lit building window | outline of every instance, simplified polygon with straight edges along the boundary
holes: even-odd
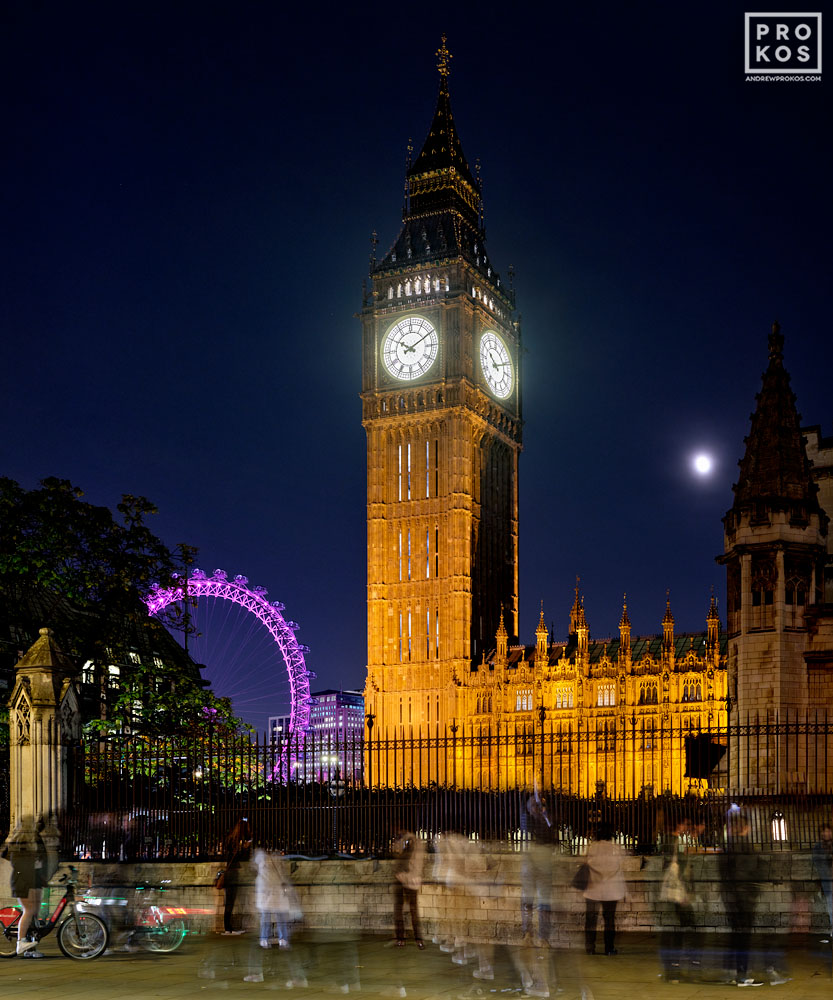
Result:
[[[606,683],[598,685],[597,694],[597,707],[606,707],[615,706],[615,685]]]
[[[533,694],[532,689],[524,688],[526,689],[518,689],[516,693],[516,711],[528,711],[532,710],[533,704]]]

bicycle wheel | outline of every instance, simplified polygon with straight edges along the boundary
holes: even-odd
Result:
[[[106,950],[109,937],[107,926],[101,918],[89,913],[79,913],[75,916],[71,915],[60,924],[57,935],[59,947],[65,956],[79,960],[96,959]]]
[[[0,919],[0,957],[7,958],[16,956],[16,948],[18,936],[17,931],[17,922],[7,927],[4,922]]]
[[[167,923],[154,927],[143,928],[139,942],[143,948],[151,952],[162,953],[170,953],[177,949],[183,942],[187,934],[187,927],[183,919],[173,919]]]

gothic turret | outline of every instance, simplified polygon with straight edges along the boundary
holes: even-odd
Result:
[[[583,599],[578,608],[576,619],[577,650],[580,659],[584,659],[587,656],[589,648],[589,628],[585,615]]]
[[[631,624],[627,610],[627,599],[625,594],[623,598],[623,610],[619,625],[620,639],[620,646],[619,655],[620,661],[625,665],[629,664],[631,656]]]
[[[499,666],[505,666],[507,659],[508,635],[505,627],[503,611],[501,609],[499,624],[496,634],[496,664]]]
[[[542,600],[538,626],[535,633],[536,637],[536,662],[540,664],[546,664],[547,661],[549,632],[544,620],[543,602]]]
[[[667,656],[672,652],[674,645],[674,618],[670,606],[670,596],[667,592],[666,609],[662,620],[663,638],[663,651]]]
[[[719,647],[719,633],[720,621],[715,599],[712,593],[709,610],[706,618],[707,632],[707,637],[706,642],[708,658],[713,661],[716,659]]]
[[[800,419],[783,356],[784,339],[779,324],[774,322],[768,339],[768,364],[751,421],[732,507],[724,517],[724,554],[717,560],[727,566],[727,630],[729,634],[730,697],[741,713],[804,709],[808,703],[807,668],[803,654],[808,642],[805,608],[815,603],[825,551],[828,519],[819,505],[800,427]]]

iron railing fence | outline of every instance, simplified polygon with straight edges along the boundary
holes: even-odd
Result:
[[[75,806],[61,822],[67,849],[76,857],[213,859],[221,856],[223,840],[237,820],[246,815],[260,844],[292,854],[385,855],[398,829],[412,829],[430,838],[449,830],[516,848],[526,838],[527,800],[536,793],[547,799],[554,838],[578,852],[600,823],[610,823],[627,848],[646,854],[654,850],[661,835],[685,818],[701,846],[719,848],[730,812],[747,814],[755,844],[778,849],[808,848],[817,840],[820,823],[830,820],[833,803],[833,721],[819,715],[763,721],[756,719],[711,728],[613,716],[588,724],[540,722],[492,730],[468,725],[416,736],[367,731],[366,739],[342,739],[312,733],[278,742],[222,737],[209,731],[199,738],[168,740],[129,736],[88,739],[69,758]]]

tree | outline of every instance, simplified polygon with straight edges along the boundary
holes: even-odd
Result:
[[[227,703],[203,688],[198,668],[158,622],[149,618],[142,598],[154,582],[166,582],[192,565],[196,549],[182,543],[172,552],[149,528],[145,520],[158,511],[147,498],[125,494],[117,506],[118,520],[109,509],[84,502],[82,491],[65,479],[47,478],[35,490],[26,490],[10,478],[0,476],[0,594],[18,633],[32,642],[41,626],[58,624],[59,641],[78,663],[125,664],[100,725],[111,728],[130,726],[131,730],[169,734],[195,729],[204,719],[203,709],[211,708],[233,729],[240,728]],[[186,631],[190,628],[187,603],[167,609],[166,625]]]

